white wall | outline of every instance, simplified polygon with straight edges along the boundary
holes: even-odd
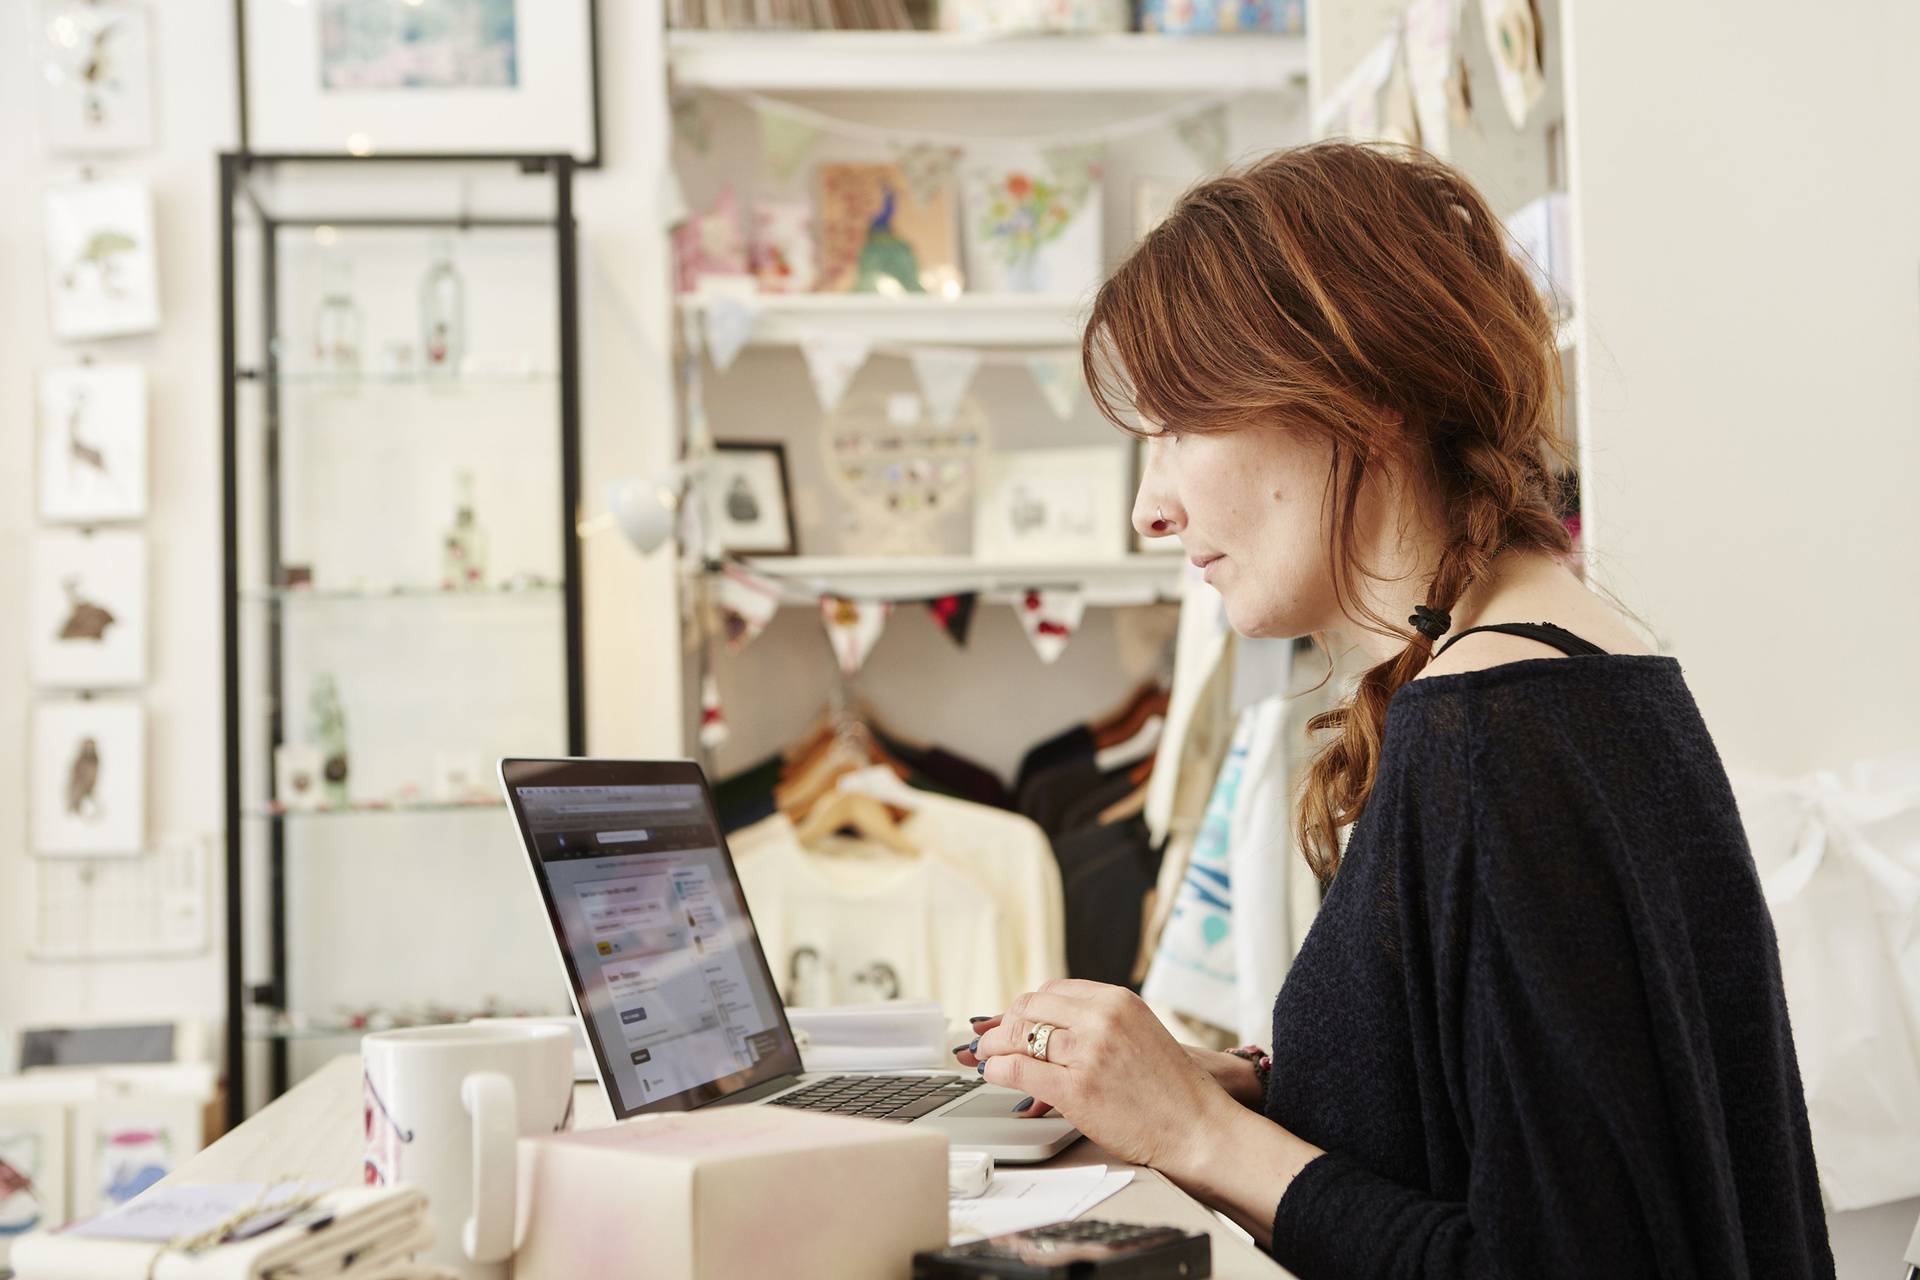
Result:
[[[1570,155],[1584,312],[1579,384],[1590,446],[1588,516],[1600,576],[1644,614],[1680,660],[1728,766],[1795,772],[1915,745],[1920,675],[1908,652],[1920,620],[1914,565],[1920,522],[1911,482],[1920,468],[1920,169],[1912,159],[1911,130],[1919,118],[1920,7],[1891,0],[1845,0],[1817,9],[1818,31],[1846,32],[1845,54],[1822,55],[1809,8],[1781,0],[1734,3],[1571,5]],[[1920,1200],[1831,1220],[1841,1276],[1894,1276]]]
[[[82,350],[146,365],[151,389],[153,646],[148,688],[150,830],[156,839],[198,834],[218,838],[222,808],[219,300],[216,152],[236,145],[231,0],[178,0],[153,6],[159,137],[153,149],[95,163],[100,174],[145,176],[156,190],[163,324],[156,335],[64,347],[48,335],[42,253],[41,186],[76,175],[78,165],[43,152],[26,60],[39,5],[10,0],[0,6],[0,45],[20,60],[0,83],[0,164],[9,194],[0,213],[0,478],[0,617],[16,619],[25,594],[26,550],[33,527],[34,386],[39,367],[73,360]],[[584,496],[588,515],[598,510],[605,479],[665,462],[669,440],[663,240],[653,232],[660,147],[660,34],[647,5],[602,4],[600,20],[604,169],[581,175],[577,186],[583,344]],[[27,670],[23,627],[0,625],[0,812],[9,815],[0,836],[0,1028],[36,1022],[223,1015],[221,938],[203,957],[159,962],[48,965],[26,959],[33,907],[26,841]],[[669,566],[636,558],[615,536],[590,540],[585,551],[590,746],[606,753],[675,754],[680,750],[678,645]],[[330,919],[343,952],[374,950],[375,939],[356,935],[353,912]],[[445,885],[433,909],[445,913],[488,908]]]

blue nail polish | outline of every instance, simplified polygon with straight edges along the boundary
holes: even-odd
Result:
[[[969,1018],[970,1024],[977,1024],[983,1022],[992,1020],[994,1015],[977,1015]]]
[[[986,1064],[986,1060],[981,1060],[976,1067],[977,1074],[984,1076],[984,1069]]]
[[[1031,1108],[1036,1100],[1032,1096],[1026,1097],[1013,1108],[1013,1112],[1020,1113],[1025,1112]]]
[[[979,1037],[975,1037],[966,1047],[967,1051],[977,1055],[980,1041]]]
[[[969,1045],[963,1044],[958,1046],[954,1046],[950,1051],[957,1056],[960,1053],[969,1049]]]

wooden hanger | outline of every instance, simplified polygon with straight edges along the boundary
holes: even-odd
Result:
[[[1138,815],[1144,810],[1148,789],[1146,785],[1140,785],[1132,792],[1100,812],[1097,818],[1098,825],[1110,826]]]
[[[1124,742],[1136,734],[1153,715],[1165,715],[1170,703],[1170,694],[1164,689],[1155,686],[1136,702],[1124,719],[1093,731],[1096,748],[1105,748]]]
[[[1135,687],[1124,701],[1111,713],[1088,722],[1086,728],[1097,737],[1111,731],[1113,727],[1130,719],[1137,708],[1159,688],[1158,682],[1150,679]]]
[[[886,805],[878,799],[860,792],[836,790],[822,799],[808,814],[796,833],[801,844],[810,845],[831,833],[848,826],[863,838],[905,855],[917,855],[919,850],[900,828]]]

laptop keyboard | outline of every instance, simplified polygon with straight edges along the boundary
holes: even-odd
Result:
[[[980,1087],[984,1081],[957,1076],[926,1076],[849,1075],[828,1077],[811,1083],[801,1089],[769,1101],[766,1105],[784,1106],[829,1113],[908,1122],[928,1114]]]

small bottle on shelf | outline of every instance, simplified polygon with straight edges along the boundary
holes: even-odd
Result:
[[[434,260],[422,280],[420,291],[420,341],[424,373],[431,377],[453,376],[459,372],[464,356],[464,283],[452,260],[451,242],[443,237],[436,242]]]
[[[350,803],[348,789],[349,766],[345,716],[334,677],[325,672],[315,675],[311,695],[312,737],[322,756],[322,776],[327,807],[346,808]]]
[[[479,526],[475,515],[472,470],[462,469],[456,473],[456,506],[454,519],[444,535],[442,589],[450,591],[483,589],[485,585],[487,541],[485,531]]]
[[[357,374],[361,363],[362,315],[352,296],[350,262],[340,255],[330,255],[323,261],[321,299],[316,314],[314,335],[314,363],[317,371],[342,375]]]

